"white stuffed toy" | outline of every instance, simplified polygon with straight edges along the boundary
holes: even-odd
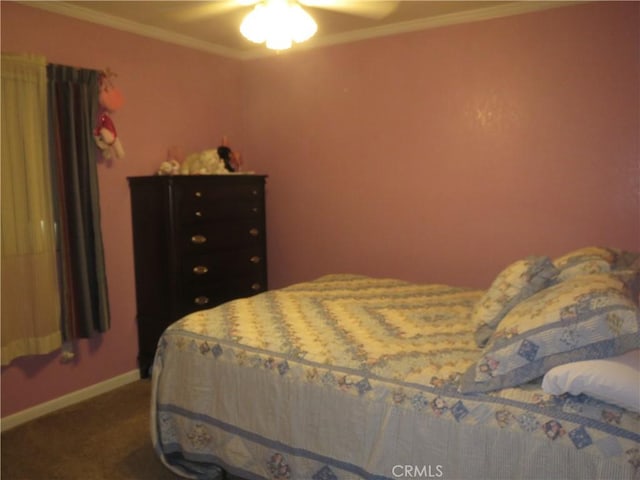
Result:
[[[104,158],[112,158],[113,155],[117,158],[124,158],[124,150],[119,138],[113,122],[107,112],[102,112],[99,117],[98,124],[94,130],[94,140],[102,152]]]
[[[218,155],[217,150],[213,149],[211,150],[207,150],[189,155],[182,164],[179,172],[184,175],[206,175],[226,173],[224,162]]]
[[[200,153],[202,166],[206,174],[220,174],[227,173],[223,159],[218,155],[217,149],[213,149],[209,150],[206,150]]]
[[[180,164],[177,160],[173,159],[172,160],[168,160],[161,163],[160,167],[157,172],[158,175],[176,175],[180,174]]]

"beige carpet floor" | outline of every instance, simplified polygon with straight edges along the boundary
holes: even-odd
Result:
[[[173,480],[178,478],[161,463],[153,451],[149,430],[150,380],[141,380],[6,431],[0,436],[1,466],[1,480]]]

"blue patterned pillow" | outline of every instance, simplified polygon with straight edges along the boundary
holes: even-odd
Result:
[[[579,274],[602,273],[610,271],[632,269],[636,269],[640,268],[640,252],[630,251],[612,247],[589,246],[576,249],[554,259],[553,263],[559,270],[559,280],[566,279]]]
[[[640,270],[640,252],[628,251],[614,248],[610,250],[613,250],[616,254],[616,260],[613,266],[613,270],[624,270],[631,269]]]
[[[490,287],[474,307],[471,318],[477,326],[475,337],[478,346],[483,347],[489,339],[495,328],[506,314],[518,303],[548,286],[556,276],[558,272],[549,258],[545,256],[530,256],[513,263],[506,267],[495,279]]]
[[[610,272],[613,269],[618,255],[614,249],[603,247],[591,246],[577,249],[554,259],[553,263],[559,269],[558,280],[562,281],[573,277],[579,275]]]
[[[460,389],[463,393],[484,392],[520,385],[543,375],[550,369],[562,364],[584,360],[607,358],[640,347],[639,325],[640,317],[638,306],[624,282],[613,274],[607,273],[577,276],[547,288],[521,302],[507,313],[492,336],[480,359],[463,376]]]

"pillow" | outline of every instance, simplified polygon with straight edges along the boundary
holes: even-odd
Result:
[[[617,258],[616,252],[611,249],[601,247],[593,246],[591,247],[584,247],[570,252],[553,260],[553,264],[558,268],[559,272],[557,279],[560,282],[578,275],[609,272],[613,267]]]
[[[634,269],[615,270],[610,274],[625,284],[626,287],[630,294],[631,298],[635,301],[636,305],[640,305],[640,268]]]
[[[555,395],[567,393],[574,395],[585,394],[602,401],[640,413],[640,349],[634,349],[622,355],[602,360],[590,360],[566,364],[553,368],[546,373],[542,382],[542,387],[545,392]]]
[[[506,267],[495,279],[490,287],[476,304],[471,315],[472,320],[477,327],[475,338],[478,346],[483,347],[500,321],[516,304],[549,285],[558,272],[552,263],[549,257],[535,256],[530,256],[513,263]]]
[[[640,347],[639,325],[640,321],[639,309],[623,281],[610,274],[578,275],[568,280],[546,288],[517,305],[505,316],[492,336],[480,359],[467,370],[460,381],[462,393],[483,392],[519,385],[539,377],[555,366],[572,362],[610,357]]]
[[[554,264],[559,267],[563,267],[568,264],[579,262],[584,258],[597,257],[602,259],[611,264],[614,263],[617,257],[617,253],[615,249],[596,246],[589,246],[587,247],[583,247],[569,252],[555,259],[554,260]]]
[[[627,251],[618,249],[612,249],[616,254],[617,257],[613,268],[617,270],[632,269],[640,270],[640,252]]]

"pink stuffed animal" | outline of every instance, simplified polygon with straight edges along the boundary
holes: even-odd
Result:
[[[100,81],[99,103],[101,107],[101,111],[98,117],[97,124],[94,130],[94,140],[102,152],[104,158],[111,158],[114,154],[116,158],[124,158],[124,150],[119,138],[114,124],[109,114],[118,110],[124,102],[122,94],[113,84],[110,78],[116,75],[108,70],[103,72]]]

